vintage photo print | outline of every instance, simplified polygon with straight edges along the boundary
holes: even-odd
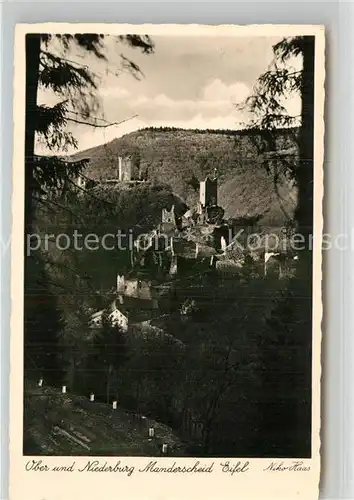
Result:
[[[242,498],[266,499],[317,498],[319,478],[322,194],[324,78],[324,29],[320,26],[248,26],[46,24],[17,26],[15,55],[12,274],[10,493],[12,500],[95,498],[153,499]]]

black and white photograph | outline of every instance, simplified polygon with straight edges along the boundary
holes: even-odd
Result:
[[[313,457],[313,365],[320,360],[313,357],[314,336],[313,299],[321,295],[320,284],[314,289],[315,145],[316,35],[255,31],[207,33],[173,32],[166,28],[165,32],[108,34],[88,32],[26,32],[25,41],[23,92],[25,107],[22,165],[24,210],[22,265],[23,271],[23,345],[17,344],[23,360],[23,456],[42,459],[27,463],[34,469],[48,457],[89,457],[82,467],[90,471],[105,462],[92,457],[147,457],[174,458],[242,457],[241,468],[253,458],[295,460],[294,470],[302,470],[301,461]],[[151,470],[156,464],[146,461]]]

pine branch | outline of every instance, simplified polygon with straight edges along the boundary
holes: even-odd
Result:
[[[42,284],[48,284],[62,289],[70,292],[71,293],[74,291],[70,288],[62,285],[54,281],[47,279],[36,279],[37,283]]]
[[[78,189],[95,199],[101,203],[106,204],[112,206],[116,206],[115,204],[109,201],[101,199],[89,191],[79,186],[74,182],[71,179],[67,178],[68,181]],[[87,177],[86,179],[88,179]],[[89,180],[91,180],[90,178]]]
[[[41,51],[41,57],[40,64],[42,68],[39,73],[39,82],[46,88],[51,88],[55,93],[63,94],[64,89],[66,89],[69,85],[75,88],[79,88],[83,85],[96,89],[97,85],[94,79],[94,74],[88,71],[86,67],[76,67],[71,63],[66,62],[63,58],[46,51]]]
[[[76,213],[72,211],[72,210],[57,202],[52,201],[54,200],[44,199],[33,195],[33,199],[45,205],[48,203],[49,203],[68,212],[72,215],[83,224],[85,223],[83,219]]]
[[[73,178],[80,174],[82,169],[86,166],[88,160],[85,159],[77,161],[69,162],[61,158],[54,156],[45,156],[35,155],[34,160],[34,173],[33,177],[36,184],[36,188],[33,192],[33,194],[38,193],[48,194],[45,189],[58,189],[62,188],[66,177],[70,177]]]
[[[138,115],[137,114],[130,117],[119,122],[113,122],[105,124],[90,123],[76,119],[68,117],[65,119],[68,121],[75,122],[73,123],[81,124],[89,126],[96,128],[106,128],[119,125],[132,119],[137,117]]]
[[[266,74],[280,75],[279,74],[286,72],[286,76],[289,77],[302,74],[302,70],[298,70],[290,72],[284,69],[277,69],[271,70],[271,69],[266,72]]]
[[[51,259],[47,257],[44,260],[44,262],[55,267],[62,269],[66,269],[72,273],[75,276],[86,283],[92,290],[96,291],[95,287],[89,282],[92,280],[92,276],[83,276],[75,269],[60,262],[56,262],[52,259]]]

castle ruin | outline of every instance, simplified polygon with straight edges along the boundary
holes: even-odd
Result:
[[[134,170],[132,161],[131,156],[123,157],[119,156],[118,159],[118,177],[119,181],[124,182],[128,182],[135,179],[134,178],[136,173]]]
[[[147,167],[143,168],[141,163],[140,154],[134,154],[123,157],[118,155],[118,180],[121,182],[142,182],[148,180],[148,176]]]
[[[210,207],[217,206],[217,197],[218,185],[217,178],[211,179],[208,175],[205,180],[200,182],[200,204],[203,209]]]

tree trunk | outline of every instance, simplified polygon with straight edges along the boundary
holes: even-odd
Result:
[[[67,383],[68,387],[70,387],[72,391],[74,391],[76,387],[75,384],[75,379],[76,363],[75,356],[71,356],[70,360],[69,367],[67,375]]]
[[[299,138],[299,145],[300,163],[297,172],[297,182],[299,191],[298,196],[298,203],[295,216],[299,226],[299,230],[306,238],[312,233],[313,225],[313,187],[314,167],[313,163],[314,155],[314,74],[315,38],[311,36],[304,37],[303,48],[303,69],[301,93],[302,99],[302,110],[301,115],[302,123]]]
[[[299,140],[300,158],[300,166],[298,170],[297,180],[299,189],[298,204],[296,215],[300,231],[305,237],[307,242],[310,235],[313,231],[313,212],[314,160],[314,87],[315,37],[304,37],[303,59],[302,96],[302,123]],[[307,308],[305,316],[308,324],[311,324],[312,306],[312,251],[306,251],[302,259],[303,275],[307,276],[306,285],[303,293],[307,296],[303,306]],[[304,403],[297,401],[297,426],[300,440],[304,442],[305,438],[301,430],[307,430],[311,425],[311,397],[304,396]],[[307,362],[303,366],[303,372],[306,394],[311,395],[311,363],[312,349],[311,334],[309,330],[309,336],[306,348],[306,354]]]
[[[110,396],[111,390],[110,392],[111,386],[111,376],[113,369],[112,365],[110,364],[108,368],[107,375],[106,394],[106,401],[108,405],[110,402]]]
[[[211,428],[212,422],[211,420],[207,422],[206,422],[204,427],[203,440],[203,449],[206,456],[208,456],[210,448],[211,440]]]
[[[25,99],[26,103],[25,116],[25,195],[25,234],[31,233],[33,217],[32,197],[34,185],[33,173],[34,163],[34,156],[35,140],[37,95],[39,74],[40,42],[40,34],[28,34],[26,37],[26,88]]]
[[[32,234],[33,212],[32,194],[33,190],[33,169],[36,111],[38,80],[40,45],[40,35],[26,35],[26,78],[25,101],[25,156],[24,160],[25,176],[25,187],[24,191],[25,201],[24,226],[24,251],[25,295],[30,289],[35,287],[29,271],[33,256],[27,256],[27,234]],[[27,342],[31,336],[32,327],[27,322],[30,314],[29,309],[25,306],[24,313],[24,334]]]
[[[208,454],[210,449],[212,434],[212,427],[216,412],[216,408],[219,401],[224,388],[220,388],[215,398],[210,402],[209,407],[206,413],[206,418],[204,421],[204,433],[203,437],[204,443],[204,450],[205,454]]]

